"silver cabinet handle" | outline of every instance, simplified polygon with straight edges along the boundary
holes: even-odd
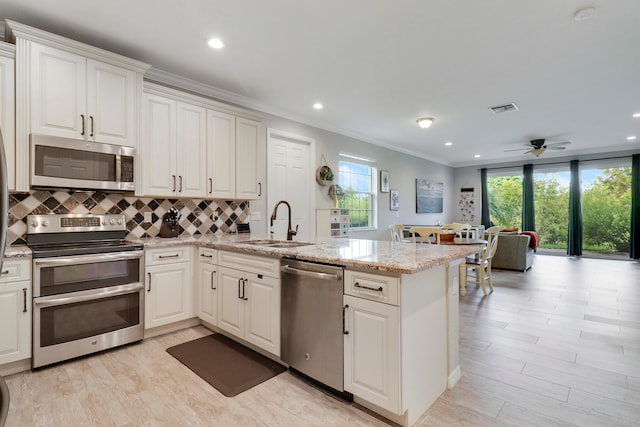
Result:
[[[214,286],[214,277],[216,273],[216,271],[212,271],[211,274],[211,290],[216,290],[216,288]]]
[[[212,178],[209,178],[209,182],[210,186],[209,194],[212,194],[213,188],[213,182]]]
[[[82,123],[81,126],[81,135],[85,135],[85,118],[84,114],[79,115],[81,116]]]
[[[177,258],[181,255],[177,254],[172,254],[174,255],[159,255],[158,258],[161,259],[173,258]]]
[[[92,116],[90,116],[90,136],[93,137],[94,135],[94,117]]]
[[[173,187],[172,191],[175,192],[176,190],[176,175],[172,175],[173,183]]]
[[[23,312],[26,313],[27,311],[27,288],[23,288]]]
[[[346,330],[346,309],[349,308],[349,305],[344,305],[343,308],[342,312],[343,328],[343,333],[344,335],[348,335],[349,333],[350,332]]]
[[[382,292],[383,291],[383,287],[381,286],[377,288],[370,287],[368,286],[360,285],[359,282],[355,282],[354,287],[364,289],[378,292]]]
[[[179,176],[179,192],[182,192],[183,190],[183,180],[182,176]]]
[[[148,274],[148,287],[147,292],[150,292],[151,290],[151,277],[152,277],[150,272],[146,273]]]

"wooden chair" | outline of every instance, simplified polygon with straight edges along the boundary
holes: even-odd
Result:
[[[401,242],[404,236],[404,225],[400,224],[391,224],[389,227],[392,242]]]
[[[484,295],[488,295],[484,281],[488,282],[491,293],[493,290],[491,275],[491,261],[496,251],[498,242],[499,228],[497,225],[486,230],[485,235],[485,239],[488,241],[480,258],[474,257],[467,257],[465,260],[467,270],[472,268],[475,272],[474,278],[476,283],[481,285]],[[467,273],[467,279],[470,277]]]
[[[442,229],[433,227],[412,227],[410,230],[412,237],[413,242],[417,244],[416,234],[421,237],[421,242],[430,244],[431,242],[429,237],[433,235],[436,241],[436,245],[440,243],[440,236]]]
[[[444,224],[443,229],[447,230],[451,230],[455,231],[456,235],[456,237],[471,237],[471,233],[472,227],[470,224],[455,223],[452,223],[448,224]],[[464,231],[464,236],[463,234]]]

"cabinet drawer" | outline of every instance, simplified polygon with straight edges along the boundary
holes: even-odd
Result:
[[[209,264],[213,265],[217,264],[217,250],[209,248],[200,247],[198,250],[198,259],[200,263]]]
[[[0,277],[0,283],[5,283],[26,280],[31,280],[31,259],[5,259],[3,262]]]
[[[219,265],[247,272],[266,275],[267,276],[278,278],[280,277],[280,260],[277,258],[273,258],[223,251],[218,251],[218,263]]]
[[[190,261],[191,257],[191,246],[176,246],[167,248],[145,250],[145,264],[146,266],[171,263],[186,262]]]
[[[361,272],[345,270],[345,294],[363,298],[370,300],[382,302],[393,305],[399,305],[399,297],[400,279],[398,278]]]

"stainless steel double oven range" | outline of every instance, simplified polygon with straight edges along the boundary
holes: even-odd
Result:
[[[124,215],[94,215],[63,214],[59,215],[29,215],[28,221],[27,244],[33,252],[33,346],[32,369],[136,341],[142,340],[144,331],[144,254],[142,245],[125,242],[126,230]]]

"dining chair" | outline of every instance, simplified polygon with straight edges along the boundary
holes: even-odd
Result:
[[[452,223],[448,224],[444,224],[443,229],[446,230],[452,230],[456,233],[456,237],[471,237],[471,233],[472,227],[470,224],[456,223]],[[462,235],[464,231],[464,236]]]
[[[465,260],[467,270],[473,269],[475,273],[474,277],[476,284],[481,284],[484,295],[488,295],[485,284],[487,281],[491,292],[493,292],[493,289],[491,275],[491,262],[497,248],[499,232],[499,226],[495,226],[485,230],[485,237],[487,243],[480,257],[467,257]],[[467,273],[467,281],[471,275]]]
[[[401,242],[404,236],[404,225],[402,224],[390,224],[389,227],[392,242]]]
[[[421,238],[420,241],[422,243],[426,243],[431,244],[430,236],[434,236],[435,241],[436,245],[440,243],[440,236],[442,229],[435,227],[413,227],[409,230],[412,236],[413,243],[417,243],[416,234]]]

